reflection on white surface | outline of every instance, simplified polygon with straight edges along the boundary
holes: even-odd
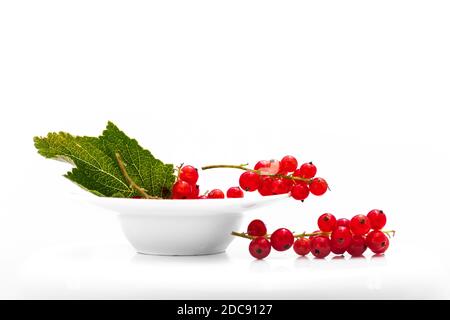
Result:
[[[347,256],[337,256],[319,259],[289,255],[275,254],[269,259],[257,262],[242,252],[242,246],[233,252],[207,256],[185,257],[157,256],[135,254],[130,247],[122,245],[108,246],[73,245],[72,247],[50,247],[31,256],[20,270],[21,296],[27,298],[175,298],[273,298],[277,299],[348,298],[423,298],[442,297],[442,278],[446,276],[439,264],[434,264],[429,261],[417,260],[410,255],[367,256],[359,258],[351,258]]]

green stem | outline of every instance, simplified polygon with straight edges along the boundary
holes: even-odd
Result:
[[[330,236],[332,232],[319,232],[307,233],[303,232],[305,233],[293,234],[294,238],[299,238],[315,236]],[[238,232],[232,231],[231,235],[252,240],[256,238],[258,238],[258,236],[252,236],[247,233],[243,232]],[[395,230],[381,230],[381,231],[389,236],[391,235],[389,234],[395,235]],[[264,237],[269,240],[271,235],[267,233]]]

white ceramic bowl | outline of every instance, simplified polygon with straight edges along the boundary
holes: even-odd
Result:
[[[264,197],[252,199],[243,198],[235,199],[170,200],[125,199],[119,198],[106,198],[90,195],[82,196],[91,203],[101,207],[115,211],[119,213],[119,218],[124,234],[137,252],[145,254],[168,255],[199,255],[214,254],[224,252],[232,240],[231,231],[240,229],[244,211],[256,208],[288,197],[287,195]]]

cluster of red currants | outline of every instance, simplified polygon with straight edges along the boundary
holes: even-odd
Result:
[[[239,179],[239,185],[244,191],[251,192],[257,191],[263,196],[277,195],[290,193],[293,199],[304,201],[310,193],[317,196],[323,195],[328,190],[328,185],[325,179],[316,176],[317,168],[311,161],[298,166],[298,162],[295,157],[288,155],[279,160],[274,159],[270,160],[262,160],[257,162],[253,169],[247,167],[247,165],[216,165],[203,167],[202,169],[223,168],[232,168],[244,170]]]
[[[395,232],[382,230],[386,223],[386,216],[382,210],[373,209],[366,215],[359,214],[355,216],[350,220],[343,218],[337,220],[332,214],[326,213],[321,215],[318,220],[318,224],[319,230],[309,234],[306,233],[296,234],[285,228],[278,229],[271,234],[267,234],[267,229],[264,223],[260,220],[253,220],[248,226],[247,233],[232,232],[233,235],[238,236],[252,240],[249,246],[250,255],[258,259],[262,259],[268,256],[272,248],[277,251],[285,251],[293,247],[294,251],[299,255],[304,256],[310,253],[317,258],[324,258],[331,253],[341,255],[347,252],[352,256],[362,256],[368,247],[374,254],[382,254],[389,248],[389,236]]]
[[[200,195],[200,188],[197,183],[199,176],[197,168],[190,165],[182,166],[178,169],[178,176],[177,181],[173,184],[172,189],[172,199],[222,199],[226,197],[222,190],[218,189],[214,189],[210,191],[205,193],[204,195]],[[242,198],[244,195],[243,191],[238,187],[230,187],[227,191],[227,198]]]

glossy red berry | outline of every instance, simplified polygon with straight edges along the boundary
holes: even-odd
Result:
[[[384,212],[382,210],[374,209],[369,212],[367,216],[370,222],[371,228],[375,230],[380,230],[385,226],[386,222],[386,216]]]
[[[299,255],[304,256],[310,253],[311,249],[310,245],[310,241],[308,238],[302,237],[300,238],[298,238],[294,243],[293,247],[295,252]]]
[[[179,179],[187,182],[191,184],[191,185],[195,185],[198,180],[199,177],[198,170],[194,167],[190,165],[186,165],[181,168],[179,174]]]
[[[266,168],[269,168],[270,166],[270,161],[268,160],[261,160],[257,162],[254,167],[254,170],[258,170]]]
[[[269,175],[273,175],[278,173],[280,169],[280,161],[273,159],[272,159],[268,161],[263,160],[258,162],[255,166],[255,170],[260,170],[258,171],[262,174]]]
[[[271,236],[271,243],[273,248],[278,251],[283,251],[287,250],[293,245],[294,241],[294,237],[292,233],[292,232],[285,228],[280,228],[273,232]]]
[[[224,192],[219,189],[212,189],[208,194],[208,199],[221,199],[225,198]]]
[[[371,227],[370,224],[368,217],[364,215],[360,214],[353,217],[350,222],[350,228],[351,232],[355,235],[364,235],[368,233]]]
[[[336,221],[336,227],[341,226],[347,227],[350,228],[350,220],[349,220],[345,218],[341,218]]]
[[[279,171],[282,172],[292,172],[296,170],[298,165],[298,163],[295,157],[288,155],[284,157],[283,157],[280,163],[280,167]]]
[[[263,237],[259,237],[252,240],[249,245],[249,251],[251,255],[257,259],[263,259],[268,256],[271,250],[271,245],[269,241],[265,238]]]
[[[189,197],[191,199],[198,199],[199,197],[200,190],[199,185],[191,185],[191,193]]]
[[[244,193],[243,192],[240,188],[241,187],[230,187],[227,191],[227,198],[242,198],[244,197]]]
[[[328,189],[328,185],[325,179],[321,178],[314,178],[309,186],[310,190],[311,193],[317,196],[323,195],[327,190]]]
[[[325,236],[323,235],[313,235],[309,236],[310,241],[311,240],[315,237],[321,236]],[[315,234],[319,234],[323,232],[321,230],[317,230],[311,233]]]
[[[335,242],[331,241],[330,242],[330,246],[331,252],[335,254],[336,255],[341,255],[345,253],[347,248],[343,247],[341,247],[337,246]]]
[[[336,220],[335,216],[329,213],[323,213],[318,219],[318,226],[321,231],[326,232],[330,232],[334,230],[336,226]]]
[[[311,252],[315,257],[320,258],[324,258],[329,255],[331,251],[330,242],[329,238],[324,236],[315,236],[311,241]]]
[[[375,253],[378,254],[384,253],[388,248],[389,246],[389,240],[387,236],[381,231],[376,230],[369,233],[366,238],[366,243],[370,250]]]
[[[276,178],[272,180],[271,188],[272,194],[283,194],[287,193],[291,190],[292,186],[289,181],[288,179]]]
[[[190,186],[192,185],[187,182],[182,180],[179,180],[173,185],[172,190],[172,195],[174,199],[185,199],[189,198],[192,192],[192,187]]]
[[[316,175],[317,171],[317,169],[315,165],[311,162],[307,163],[302,164],[300,168],[298,173],[300,177],[309,179],[314,177]]]
[[[260,182],[258,189],[258,191],[262,196],[266,196],[273,195],[272,190],[272,183],[273,179],[271,177],[267,176],[262,176]]]
[[[243,190],[251,192],[257,190],[260,184],[260,175],[254,172],[248,171],[247,171],[242,174],[241,175],[239,179],[239,184],[240,186]]]
[[[331,234],[331,243],[332,241],[334,247],[343,249],[347,249],[351,241],[352,237],[352,235],[349,228],[340,226],[336,228],[335,228]]]
[[[298,200],[302,200],[306,199],[309,195],[310,191],[307,184],[305,183],[298,183],[293,186],[291,190],[291,195],[294,199]]]
[[[266,226],[262,220],[256,219],[252,221],[251,221],[248,226],[247,229],[247,233],[251,236],[263,236],[267,234],[267,230]]]
[[[352,256],[360,256],[365,252],[367,248],[366,241],[365,237],[360,235],[353,235],[352,239],[348,248],[347,247],[347,252]]]

